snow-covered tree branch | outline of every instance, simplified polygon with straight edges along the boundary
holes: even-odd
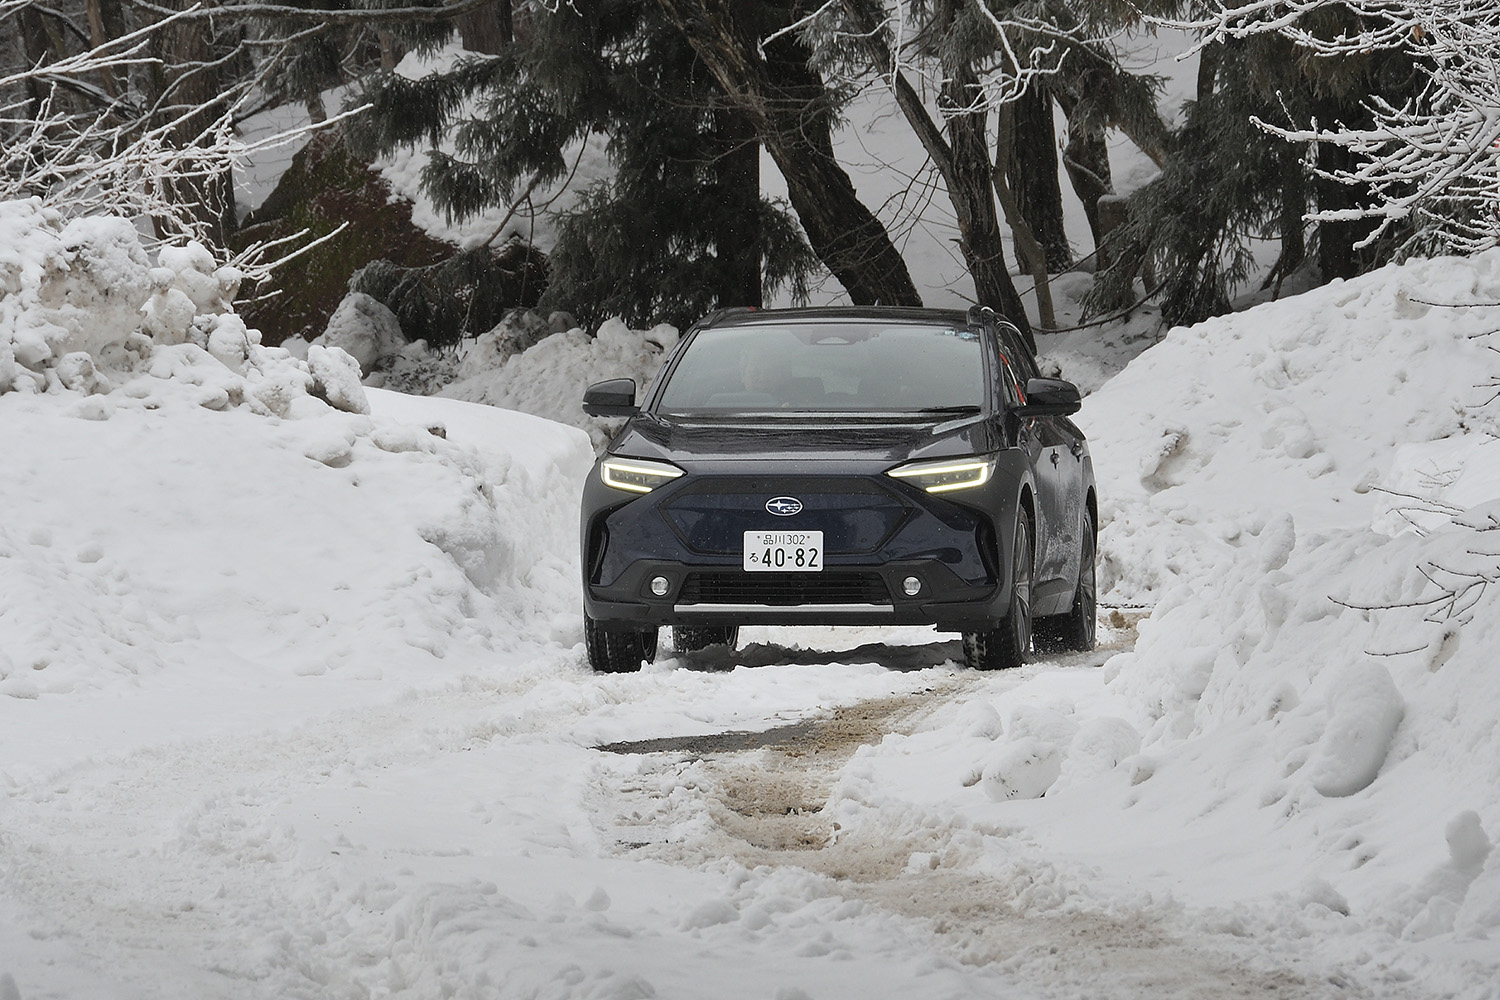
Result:
[[[67,48],[27,46],[27,64],[0,71],[0,201],[33,199],[67,217],[110,215],[149,221],[161,241],[195,240],[225,251],[225,218],[233,224],[232,172],[245,157],[261,147],[285,142],[296,136],[283,134],[248,145],[235,129],[236,115],[243,101],[261,83],[255,72],[218,73],[228,62],[246,63],[243,37],[216,49],[201,38],[184,46],[176,31],[203,36],[202,26],[191,23],[199,5],[183,5],[110,38],[104,33],[72,39]],[[24,31],[36,28],[35,18],[50,17],[70,24],[61,12],[39,8],[33,0],[0,0],[0,24],[19,24]],[[235,262],[249,277],[262,277],[273,264],[262,247]]]
[[[1396,102],[1373,96],[1365,102],[1370,122],[1318,121],[1292,124],[1261,122],[1263,128],[1290,141],[1338,146],[1350,152],[1347,167],[1321,171],[1322,175],[1367,192],[1372,196],[1361,207],[1326,209],[1310,217],[1325,220],[1365,218],[1379,222],[1360,245],[1397,235],[1414,251],[1471,253],[1500,244],[1500,58],[1500,6],[1463,0],[1361,0],[1336,6],[1315,0],[1262,0],[1241,6],[1219,5],[1212,15],[1191,25],[1206,32],[1207,41],[1279,34],[1312,60],[1361,59],[1378,50],[1403,54],[1419,81],[1412,98]]]

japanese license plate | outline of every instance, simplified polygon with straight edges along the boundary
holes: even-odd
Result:
[[[823,568],[823,531],[745,531],[744,536],[743,569],[750,572],[820,572]]]

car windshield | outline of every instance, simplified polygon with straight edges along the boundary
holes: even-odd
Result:
[[[688,343],[656,406],[660,412],[699,414],[741,411],[949,413],[976,412],[984,403],[984,358],[978,334],[963,328],[844,320],[837,323],[760,324],[703,329]]]

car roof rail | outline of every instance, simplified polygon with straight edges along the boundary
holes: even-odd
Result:
[[[758,311],[757,307],[749,306],[736,306],[717,309],[709,313],[693,324],[690,329],[698,329],[710,327],[729,317]]]
[[[975,305],[968,308],[966,316],[967,322],[973,325],[982,325],[986,323],[1002,323],[1006,319],[990,306]]]

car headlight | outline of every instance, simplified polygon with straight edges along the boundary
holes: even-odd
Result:
[[[628,492],[647,493],[683,475],[684,471],[668,463],[634,459],[609,459],[600,464],[601,480],[608,486]]]
[[[992,456],[909,463],[888,471],[887,475],[907,481],[931,493],[940,493],[968,489],[984,485],[993,475],[995,460]]]

